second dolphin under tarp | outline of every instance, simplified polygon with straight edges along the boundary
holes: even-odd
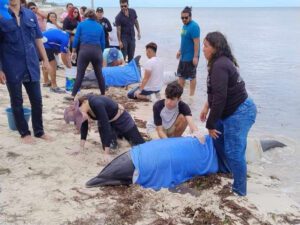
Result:
[[[119,87],[126,86],[135,83],[139,83],[141,79],[141,73],[139,64],[140,56],[136,57],[126,65],[123,66],[107,67],[102,68],[102,73],[105,81],[105,85],[108,87],[112,86]],[[89,71],[91,72],[86,73],[83,80],[81,87],[81,88],[85,89],[92,88],[98,88],[98,84],[94,71]]]

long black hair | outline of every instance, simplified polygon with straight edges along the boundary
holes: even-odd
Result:
[[[47,16],[47,22],[52,23],[50,20],[50,16],[53,15],[55,15],[57,20],[57,15],[55,12],[49,12]]]
[[[212,56],[210,60],[209,58],[208,65],[208,71],[210,72],[214,62],[220,57],[223,56],[228,57],[234,64],[234,65],[238,67],[238,65],[237,61],[233,55],[230,47],[225,36],[220,32],[216,31],[217,32],[211,32],[206,35],[205,40],[208,41],[211,46],[215,49],[215,53]]]

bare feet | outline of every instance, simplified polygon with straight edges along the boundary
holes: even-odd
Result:
[[[22,138],[22,142],[23,144],[27,144],[31,145],[36,143],[34,139],[33,139],[31,135],[27,135],[23,137]]]
[[[44,140],[49,142],[53,141],[53,138],[50,136],[46,134],[45,134],[40,137],[40,138]]]

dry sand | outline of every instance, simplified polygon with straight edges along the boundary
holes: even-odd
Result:
[[[63,100],[64,95],[51,93],[48,88],[42,88],[44,111],[44,122],[45,130],[54,138],[54,142],[46,142],[38,139],[36,145],[27,145],[21,144],[18,133],[8,130],[7,120],[4,110],[9,104],[9,99],[6,87],[2,85],[0,89],[0,188],[0,224],[43,224],[47,225],[56,224],[82,225],[89,224],[105,224],[109,225],[132,224],[140,225],[151,224],[157,225],[186,224],[300,224],[299,205],[283,193],[277,188],[281,181],[274,177],[266,177],[262,169],[249,165],[248,197],[236,197],[230,194],[231,179],[225,176],[217,175],[195,179],[173,190],[162,190],[157,192],[134,185],[128,186],[85,189],[86,181],[98,174],[105,164],[95,123],[89,133],[86,149],[77,156],[67,154],[78,145],[80,138],[73,125],[66,125],[63,119],[63,111],[68,103]],[[108,94],[123,104],[138,121],[139,130],[145,133],[145,121],[151,117],[152,102],[133,102],[125,98],[126,90],[119,88],[110,88]],[[121,147],[115,155],[122,153],[130,148],[126,142],[120,142]],[[57,79],[60,86],[64,87],[64,79],[61,74]],[[24,94],[24,105],[29,106],[27,95]],[[93,92],[98,94],[99,90],[85,90],[81,92]]]

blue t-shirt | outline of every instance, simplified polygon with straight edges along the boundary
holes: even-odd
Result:
[[[181,61],[192,61],[194,56],[194,43],[193,39],[198,38],[200,38],[200,28],[198,24],[192,20],[188,24],[183,26],[182,28],[181,35],[181,45],[180,49],[181,53]],[[199,47],[199,53],[200,51],[200,45]]]
[[[67,53],[68,51],[69,35],[67,32],[57,29],[50,29],[42,33],[46,42],[44,42],[44,47],[47,49],[51,49],[55,51],[57,53]]]

